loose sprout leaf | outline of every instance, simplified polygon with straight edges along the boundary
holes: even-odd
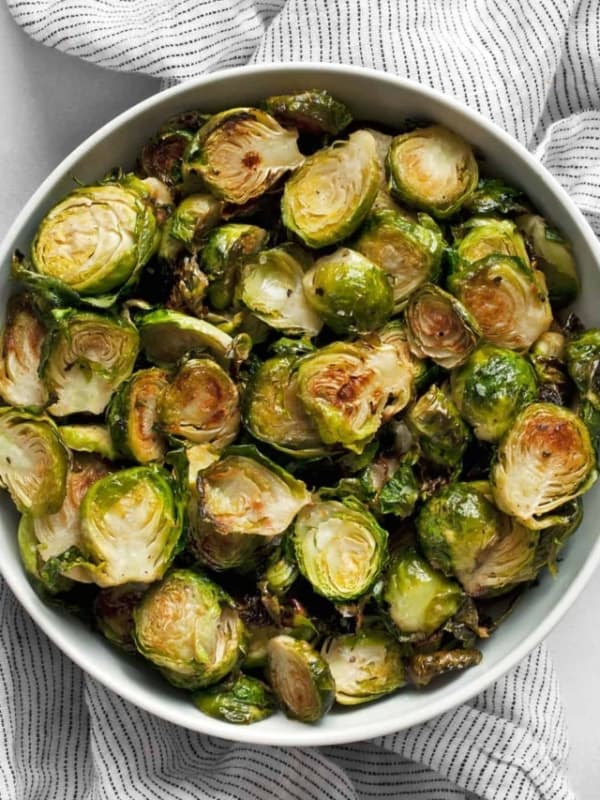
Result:
[[[352,123],[352,115],[347,107],[324,90],[314,89],[293,94],[272,96],[267,98],[264,102],[265,109],[286,127],[293,126],[302,132],[314,135],[324,133],[334,135],[338,134]]]
[[[103,457],[109,460],[115,460],[117,456],[109,430],[106,426],[94,424],[74,424],[72,425],[63,425],[59,426],[59,433],[65,445],[72,451],[86,453],[93,453]]]
[[[208,322],[179,312],[165,309],[158,309],[142,316],[137,322],[143,349],[149,361],[160,366],[171,366],[188,353],[208,351],[218,359],[225,360],[233,357],[235,352],[235,341],[231,336]]]

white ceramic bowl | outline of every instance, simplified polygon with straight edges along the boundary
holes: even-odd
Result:
[[[582,280],[581,298],[576,309],[588,326],[600,324],[600,246],[583,217],[562,188],[522,146],[489,121],[450,98],[412,82],[370,70],[334,65],[288,64],[231,69],[170,89],[141,103],[117,117],[84,142],[44,181],[13,224],[0,248],[0,298],[8,291],[10,257],[15,247],[27,251],[37,225],[50,206],[74,187],[72,175],[85,182],[93,182],[115,165],[132,166],[144,141],[169,115],[191,108],[215,110],[254,103],[268,95],[315,87],[325,88],[349,106],[357,119],[377,120],[393,127],[407,117],[430,118],[460,133],[476,147],[493,173],[524,189],[542,213],[557,224],[572,242]],[[47,635],[85,671],[128,700],[165,719],[197,731],[236,740],[263,744],[308,746],[341,743],[381,735],[429,720],[478,694],[518,662],[548,634],[582,590],[600,560],[600,547],[596,520],[600,519],[600,485],[586,495],[584,522],[568,546],[556,580],[546,574],[504,624],[482,646],[484,657],[481,665],[448,678],[423,691],[406,689],[375,703],[330,713],[319,725],[309,726],[286,719],[281,713],[248,728],[220,722],[198,712],[187,695],[170,687],[149,665],[122,654],[75,619],[44,604],[30,587],[19,561],[16,540],[17,515],[6,495],[0,501],[1,570],[16,596]]]

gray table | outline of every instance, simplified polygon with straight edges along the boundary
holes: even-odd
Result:
[[[121,111],[159,90],[159,82],[153,79],[104,70],[33,43],[13,22],[4,3],[0,1],[0,107],[3,121],[0,142],[0,169],[2,193],[1,237],[28,197],[50,171],[84,138]],[[600,572],[595,578],[548,640],[557,667],[572,743],[570,774],[579,800],[599,800],[600,793]]]

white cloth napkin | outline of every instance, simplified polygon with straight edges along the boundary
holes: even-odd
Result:
[[[5,585],[0,581],[0,797],[4,800],[281,800],[365,800],[369,798],[528,800],[574,800],[564,773],[568,745],[555,675],[544,647],[538,649],[502,680],[471,702],[424,725],[368,742],[320,749],[251,747],[191,733],[138,710],[86,676],[54,647],[23,612]],[[7,0],[15,19],[37,41],[113,69],[146,72],[173,83],[224,67],[264,61],[317,61],[355,63],[386,70],[438,88],[491,118],[536,153],[575,199],[596,231],[600,234],[600,3],[591,0],[249,0]]]

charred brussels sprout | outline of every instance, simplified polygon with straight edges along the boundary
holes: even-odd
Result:
[[[463,224],[460,229],[464,235],[457,244],[456,253],[460,259],[471,264],[491,255],[505,255],[519,258],[525,266],[529,266],[529,260],[524,241],[516,225],[511,220],[481,217],[475,217]]]
[[[546,331],[532,346],[529,357],[536,373],[539,384],[538,400],[548,402],[555,402],[560,405],[566,405],[572,392],[572,386],[567,372],[566,349],[566,337],[562,333],[555,331]]]
[[[318,722],[331,707],[335,698],[335,684],[328,664],[307,642],[284,635],[277,635],[270,640],[268,646],[268,679],[287,716],[308,723]]]
[[[297,132],[282,127],[269,113],[253,108],[235,108],[216,114],[196,133],[185,152],[183,166],[184,178],[198,177],[214,196],[229,202],[240,205],[262,195],[276,183],[287,171],[297,168],[304,160],[297,146]]]
[[[169,221],[169,233],[171,237],[181,243],[191,252],[195,252],[199,249],[206,234],[217,225],[221,217],[223,203],[209,194],[195,194],[184,198],[174,211]]]
[[[139,338],[136,328],[123,320],[118,320],[91,312],[67,310],[54,312],[55,320],[46,343],[42,368],[42,376],[52,401],[47,409],[55,416],[63,416],[83,412],[98,414],[103,412],[116,388],[131,375],[138,354]]]
[[[241,267],[246,258],[257,253],[266,246],[268,239],[267,231],[255,225],[235,223],[229,223],[214,230],[206,240],[202,253],[201,265],[209,281],[208,297],[214,309],[225,309],[233,303],[235,289],[239,279]]]
[[[427,212],[438,218],[445,218],[454,214],[469,197],[478,183],[478,167],[470,145],[455,133],[439,125],[434,125],[395,136],[391,144],[387,159],[390,192],[401,201]]]
[[[600,409],[600,329],[592,328],[569,340],[566,346],[566,352],[568,371],[576,386],[582,398],[592,404],[596,409]]]
[[[409,410],[405,419],[409,428],[417,440],[424,457],[432,463],[444,467],[453,468],[459,466],[463,455],[469,441],[469,431],[454,403],[439,387],[432,385]]]
[[[205,299],[209,284],[208,278],[199,266],[197,256],[185,256],[177,261],[172,270],[172,283],[169,296],[166,304],[169,309],[191,314],[200,317],[206,312]]]
[[[451,295],[433,284],[426,284],[411,296],[406,311],[407,330],[409,343],[416,356],[422,358],[428,357],[441,367],[451,369],[463,363],[475,348],[479,337],[479,330],[475,321],[459,301]]]
[[[236,343],[231,336],[208,322],[176,311],[158,309],[142,316],[138,321],[138,325],[142,345],[148,360],[160,366],[171,366],[187,354],[208,351],[216,357],[223,360],[234,356]]]
[[[311,269],[304,275],[304,291],[311,306],[330,328],[337,333],[360,332],[371,331],[383,325],[391,315],[393,310],[393,296],[389,278],[383,270],[358,252],[345,248],[340,248],[333,253],[319,258]]]
[[[561,308],[574,301],[579,292],[580,286],[577,268],[570,244],[557,230],[549,225],[543,217],[532,214],[525,214],[517,218],[517,225],[525,236],[536,265],[545,275],[550,301],[555,308]]]
[[[568,409],[545,403],[533,403],[521,412],[499,446],[491,474],[494,499],[499,508],[512,515],[526,527],[540,529],[563,523],[565,519],[565,504],[586,492],[597,479],[595,454],[586,425]]]
[[[501,179],[485,177],[479,180],[477,187],[465,204],[465,208],[471,213],[484,215],[489,214],[522,214],[528,212],[528,207],[523,192],[506,184]]]
[[[387,557],[387,534],[368,511],[357,502],[350,498],[342,502],[334,501],[320,501],[308,506],[301,511],[296,519],[293,536],[296,557],[300,571],[311,584],[316,592],[331,600],[343,602],[361,597],[370,590],[380,574]]]
[[[335,700],[342,705],[357,705],[375,700],[401,687],[405,681],[401,647],[397,640],[384,630],[372,629],[364,629],[357,633],[332,637],[325,641],[321,652],[328,664],[335,682]]]
[[[317,335],[322,327],[322,320],[305,295],[303,284],[305,273],[312,263],[312,258],[298,247],[289,243],[276,248],[265,250],[247,258],[241,272],[241,276],[238,290],[241,301],[260,319],[272,328],[291,335],[305,334],[310,337]]]
[[[59,430],[60,436],[65,445],[71,450],[76,452],[89,453],[95,454],[109,460],[114,460],[117,456],[108,428],[102,425],[90,424],[75,424],[73,425],[60,425]]]
[[[153,138],[143,146],[140,156],[140,170],[142,174],[156,177],[167,185],[172,186],[180,183],[182,179],[182,163],[185,150],[195,133],[207,120],[208,116],[195,111],[188,111],[171,118],[164,123]]]
[[[482,659],[482,653],[478,650],[469,648],[453,650],[442,650],[432,653],[417,653],[410,657],[408,664],[408,675],[411,682],[418,687],[425,687],[434,679],[443,674],[454,671],[462,670],[479,664]]]
[[[125,585],[107,588],[99,591],[94,602],[94,616],[95,622],[100,631],[111,643],[128,652],[137,652],[133,636],[134,627],[133,612],[149,587],[144,584],[125,584]]]
[[[370,133],[360,130],[351,134],[347,141],[339,141],[307,158],[303,166],[286,182],[282,202],[282,216],[284,225],[310,247],[318,248],[337,243],[351,235],[358,227],[369,212],[378,190],[380,174],[375,141]]]
[[[167,373],[157,368],[150,368],[137,372],[121,385],[113,396],[107,412],[107,421],[112,440],[119,453],[142,464],[163,460],[166,452],[166,442],[158,429],[158,406],[163,393],[168,385]]]
[[[401,310],[406,304],[408,298],[422,283],[435,280],[439,274],[444,245],[444,241],[440,232],[407,219],[395,211],[387,209],[382,209],[371,212],[357,237],[352,246],[390,275],[395,311]]]
[[[400,518],[406,518],[411,515],[419,498],[419,485],[412,464],[407,459],[404,463],[395,458],[379,457],[364,469],[360,476],[360,489],[373,512],[380,515],[386,515],[390,514]]]
[[[293,94],[268,97],[264,102],[265,109],[286,127],[292,126],[297,128],[300,132],[315,135],[326,133],[332,135],[338,134],[352,122],[352,117],[347,107],[335,99],[325,90],[314,89]]]
[[[194,694],[194,703],[199,710],[212,717],[234,724],[251,724],[267,718],[276,712],[277,707],[273,693],[262,681],[252,677],[241,675],[221,684],[207,688]]]
[[[47,399],[47,391],[39,375],[39,369],[46,329],[36,309],[33,296],[23,293],[12,296],[8,301],[6,321],[0,337],[0,395],[5,402],[11,405],[36,409],[42,407]]]
[[[169,572],[161,582],[150,588],[134,611],[134,634],[136,645],[140,653],[160,668],[165,677],[175,686],[192,690],[216,683],[226,676],[241,660],[245,642],[245,630],[229,596],[217,585],[207,578],[191,570],[180,569]]]
[[[452,398],[464,419],[473,426],[476,437],[485,441],[497,441],[511,426],[516,416],[523,407],[537,398],[537,383],[534,370],[526,358],[512,351],[485,343],[472,353],[468,360],[451,375]]]
[[[450,291],[458,297],[477,322],[485,338],[494,344],[519,351],[526,351],[552,324],[552,312],[548,299],[544,276],[539,270],[532,270],[517,257],[502,255],[490,255],[464,268],[460,268],[449,276],[448,284]]]

